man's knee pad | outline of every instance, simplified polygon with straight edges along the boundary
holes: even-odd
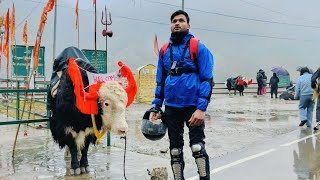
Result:
[[[210,177],[209,160],[209,158],[206,152],[203,144],[201,143],[197,143],[199,144],[193,144],[191,147],[192,153],[193,151],[193,156],[195,159],[196,164],[197,164],[199,176],[202,177]]]
[[[171,160],[171,164],[175,180],[179,180],[184,179],[183,174],[184,165],[183,154],[182,149],[178,148],[174,148],[170,150]]]

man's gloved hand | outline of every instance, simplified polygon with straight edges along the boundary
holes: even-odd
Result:
[[[154,121],[159,120],[157,119],[161,119],[161,116],[163,112],[161,108],[159,107],[153,107],[148,111],[150,111],[149,120]]]

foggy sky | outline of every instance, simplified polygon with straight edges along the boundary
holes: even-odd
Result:
[[[302,1],[298,0],[203,0],[185,0],[185,9],[189,14],[192,33],[206,45],[213,53],[215,60],[214,74],[216,82],[223,82],[227,77],[241,75],[255,79],[256,73],[260,68],[265,70],[269,78],[272,73],[270,69],[275,66],[283,66],[289,71],[294,82],[299,74],[296,70],[297,66],[307,65],[315,70],[320,64],[320,13],[318,9],[320,5],[320,1],[316,0]],[[181,0],[97,0],[97,41],[97,50],[105,50],[105,39],[101,34],[104,27],[100,22],[101,18],[101,12],[105,5],[111,11],[113,24],[108,29],[114,31],[114,36],[108,39],[108,72],[114,71],[118,68],[116,64],[119,59],[134,69],[147,64],[157,64],[157,58],[153,50],[153,38],[156,33],[160,46],[168,40],[170,35],[169,25],[172,12],[181,8]],[[14,1],[16,12],[16,34],[17,44],[22,44],[22,30],[25,17],[29,24],[29,45],[34,45],[37,30],[42,11],[47,1],[43,0],[5,0],[0,3],[0,14],[5,14],[6,10],[11,7]],[[75,6],[76,0],[58,0],[57,25],[56,56],[65,48],[71,46],[77,46],[77,33],[75,29]],[[80,49],[94,49],[94,9],[91,0],[79,0],[80,36]],[[41,45],[46,47],[45,60],[47,81],[50,79],[53,56],[53,30],[54,10],[48,14],[48,19],[43,34]],[[0,74],[3,78],[5,73],[3,64]]]

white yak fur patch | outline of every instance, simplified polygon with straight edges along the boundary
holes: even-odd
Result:
[[[80,150],[84,147],[85,143],[85,137],[90,135],[93,134],[94,134],[93,128],[86,128],[85,131],[79,131],[79,133],[76,133],[73,129],[72,127],[68,127],[64,129],[66,134],[71,134],[72,136],[75,140],[77,147],[78,151],[82,151]]]

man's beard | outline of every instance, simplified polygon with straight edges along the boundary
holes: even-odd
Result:
[[[188,31],[183,31],[185,32],[172,32],[171,35],[171,39],[174,45],[175,44],[180,44],[182,42],[184,37],[188,34]]]

